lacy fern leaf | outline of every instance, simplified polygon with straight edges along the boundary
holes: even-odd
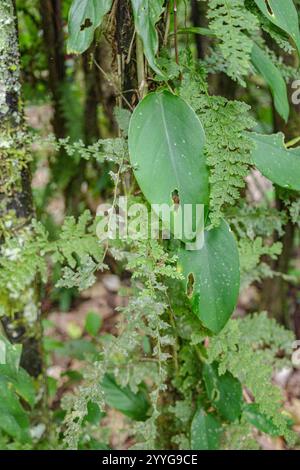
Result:
[[[219,40],[219,48],[224,61],[225,70],[229,77],[238,82],[245,87],[245,82],[244,78],[248,73],[250,69],[250,57],[253,44],[251,36],[257,32],[258,26],[258,21],[255,15],[246,9],[244,0],[210,0],[209,7],[208,17],[210,21],[209,26]]]
[[[210,217],[212,225],[217,226],[223,214],[224,205],[233,205],[240,196],[240,191],[245,185],[244,179],[247,175],[252,164],[251,155],[253,144],[247,135],[245,131],[252,128],[255,124],[249,113],[250,107],[245,103],[238,101],[230,101],[223,97],[209,95],[204,81],[194,81],[193,72],[184,77],[181,94],[190,104],[194,108],[201,120],[206,134],[206,142],[205,151],[207,164],[210,168]]]

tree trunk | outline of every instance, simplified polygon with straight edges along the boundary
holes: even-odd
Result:
[[[99,90],[97,82],[98,77],[96,67],[92,59],[95,54],[95,51],[97,47],[94,41],[92,45],[82,56],[85,84],[85,96],[84,119],[84,135],[86,144],[92,144],[100,138],[100,131],[98,121]]]
[[[13,0],[2,0],[0,6],[0,147],[0,204],[1,226],[5,228],[5,222],[9,214],[13,211],[14,215],[14,222],[9,227],[9,233],[2,230],[0,243],[4,243],[7,236],[12,234],[16,237],[21,237],[24,227],[29,225],[33,214],[29,160],[30,154],[24,143],[25,133],[20,95],[21,88],[20,81],[19,49],[16,14]],[[34,377],[40,376],[43,370],[41,340],[42,331],[40,317],[38,284],[34,282],[24,293],[18,301],[19,311],[12,316],[2,316],[1,321],[5,333],[10,341],[23,344],[21,364]],[[2,310],[8,312],[15,301],[11,296],[4,298],[1,292]]]
[[[191,0],[191,20],[194,27],[208,27],[208,22],[206,14],[207,14],[207,4],[203,2],[199,2],[198,0]],[[208,37],[199,34],[195,34],[195,41],[197,49],[197,55],[199,59],[204,59],[207,54],[210,41]]]
[[[116,23],[115,38],[119,83],[119,87],[129,104],[133,104],[136,102],[137,98],[135,91],[138,88],[137,83],[137,77],[136,62],[133,60],[128,60],[134,34],[134,25],[132,9],[130,0],[118,0],[116,14]],[[119,96],[119,104],[126,108],[127,107],[126,102]]]
[[[45,48],[48,62],[49,78],[48,84],[52,95],[53,109],[53,126],[54,132],[57,138],[62,138],[66,136],[66,120],[64,116],[62,103],[63,93],[63,86],[66,74],[65,70],[64,47],[63,27],[61,13],[61,0],[42,0],[40,8],[42,23]]]

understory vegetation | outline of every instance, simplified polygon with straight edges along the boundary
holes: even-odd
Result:
[[[300,85],[300,0],[1,0],[0,7],[0,450],[74,449],[85,450],[133,449],[196,450],[300,449],[300,380],[298,348],[300,344]]]

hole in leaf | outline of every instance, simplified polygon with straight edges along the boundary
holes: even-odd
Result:
[[[84,22],[84,23],[81,24],[80,29],[82,31],[86,29],[87,28],[91,27],[93,23],[91,21],[89,18],[86,18]]]
[[[193,273],[190,273],[188,276],[187,284],[186,289],[187,296],[190,298],[192,297],[194,289],[194,285],[195,281]]]
[[[265,3],[268,10],[269,14],[273,16],[274,14],[271,6],[269,2],[269,0],[265,0]]]
[[[177,212],[179,208],[180,204],[180,200],[179,193],[177,189],[175,189],[174,191],[173,189],[172,195],[172,199],[174,207],[174,211]]]
[[[178,206],[180,204],[180,200],[179,193],[177,189],[175,189],[172,193],[172,199],[175,206]]]

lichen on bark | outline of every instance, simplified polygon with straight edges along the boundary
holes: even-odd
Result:
[[[28,146],[28,138],[24,124],[21,100],[20,63],[17,23],[14,0],[1,0],[0,7],[0,245],[0,269],[5,269],[5,263],[1,263],[9,254],[6,249],[7,240],[15,238],[22,245],[21,241],[24,233],[30,231],[30,224],[33,214],[33,208],[31,190],[30,167],[31,156]],[[2,309],[1,322],[9,341],[23,343],[23,350],[21,362],[24,368],[32,375],[36,377],[40,376],[42,372],[41,331],[40,312],[38,298],[38,283],[35,278],[30,285],[24,286],[24,292],[12,292],[5,286],[0,286],[0,312]],[[18,269],[17,259],[14,268]]]

